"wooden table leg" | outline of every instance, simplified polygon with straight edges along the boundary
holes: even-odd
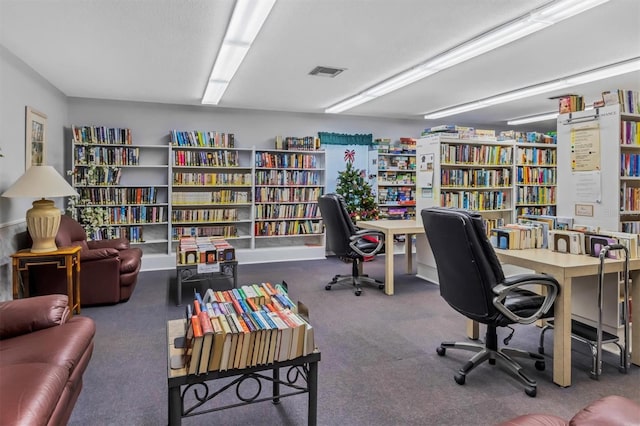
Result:
[[[385,294],[390,295],[394,295],[394,269],[393,265],[394,259],[394,241],[393,234],[387,231],[385,234]]]
[[[75,303],[74,302],[74,296],[75,292],[74,285],[74,276],[73,272],[74,267],[73,263],[73,256],[69,255],[70,256],[65,256],[65,268],[66,272],[67,286],[68,304],[70,309],[70,313],[69,317],[71,318],[73,316]]]
[[[80,262],[80,253],[75,257],[75,266],[74,287],[75,293],[74,297],[75,301],[75,305],[77,306],[77,314],[81,314],[81,302],[80,279],[81,266]]]
[[[13,289],[13,298],[14,300],[19,298],[20,294],[19,293],[19,284],[20,280],[19,261],[18,259],[13,259],[12,263],[13,265],[12,281]]]
[[[561,285],[560,291],[555,301],[554,308],[554,327],[553,370],[553,382],[562,387],[567,387],[571,385],[571,311],[572,285],[572,279],[555,276]]]
[[[410,234],[405,234],[405,252],[406,266],[406,270],[407,274],[412,274],[413,270],[412,261],[412,235]]]
[[[478,340],[479,338],[479,323],[476,321],[469,319],[468,318],[466,327],[467,335],[468,337],[473,340]]]

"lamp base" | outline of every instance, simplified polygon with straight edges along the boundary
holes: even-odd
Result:
[[[32,203],[33,207],[27,211],[26,215],[27,227],[33,242],[31,253],[43,253],[55,251],[57,250],[55,239],[59,228],[61,213],[60,209],[56,208],[52,200],[41,199],[37,200]]]

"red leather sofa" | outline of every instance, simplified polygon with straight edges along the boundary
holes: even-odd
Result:
[[[87,317],[77,316],[69,319],[67,295],[47,295],[36,297],[0,302],[0,425],[63,425],[67,423],[82,388],[82,377],[91,358],[94,345],[95,325],[93,320]]]
[[[567,420],[551,414],[528,414],[520,416],[502,423],[498,426],[614,426],[625,426],[640,425],[640,405],[629,399],[621,396],[611,395],[592,402],[581,410],[569,420]]]
[[[80,254],[81,270],[80,278],[81,284],[81,306],[112,304],[128,301],[133,293],[141,265],[142,250],[138,248],[131,248],[128,239],[122,238],[93,241],[87,241],[86,232],[80,224],[69,216],[63,215],[55,241],[58,247],[79,246],[83,247]],[[31,294],[43,294],[66,293],[66,278],[64,269],[56,269],[55,265],[48,265],[31,268],[29,277]]]

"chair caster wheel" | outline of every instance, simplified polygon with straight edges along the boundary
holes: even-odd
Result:
[[[326,285],[325,288],[325,290],[329,291],[329,289],[330,291],[332,287],[331,286],[331,285]]]
[[[439,346],[436,350],[437,354],[440,356],[445,356],[446,352],[446,348]]]
[[[466,376],[462,374],[456,374],[454,377],[456,383],[460,385],[464,385],[466,381]]]
[[[546,367],[545,362],[546,361],[537,361],[536,360],[535,365],[536,370],[540,371],[544,371]]]
[[[384,289],[385,285],[384,284],[380,284],[379,286],[378,284],[378,288],[381,290]]]
[[[362,292],[361,290],[356,290],[355,293],[356,296],[360,296]]]
[[[537,389],[535,388],[526,388],[525,390],[525,394],[530,397],[535,397],[537,393]]]

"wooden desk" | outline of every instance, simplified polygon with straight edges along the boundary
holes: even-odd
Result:
[[[362,229],[370,229],[383,232],[385,236],[385,293],[388,295],[394,295],[394,235],[405,234],[405,247],[406,269],[407,273],[411,274],[413,270],[412,259],[412,235],[425,233],[423,226],[418,226],[415,220],[382,220],[357,222],[356,226]]]
[[[553,381],[557,384],[564,387],[571,385],[571,313],[572,278],[577,277],[591,276],[598,277],[599,258],[582,255],[559,253],[546,249],[504,250],[496,249],[496,254],[502,263],[511,264],[554,276],[561,286],[559,294],[555,302],[554,327],[553,372]],[[632,283],[631,297],[636,301],[640,300],[640,259],[630,259],[629,266]],[[632,327],[631,338],[631,362],[636,365],[640,365],[640,327]],[[624,267],[624,260],[605,259],[604,273],[613,273],[622,271]],[[640,324],[640,309],[632,309],[632,324]],[[474,338],[478,337],[476,328],[472,334]]]
[[[70,311],[70,316],[81,311],[80,286],[80,255],[81,247],[77,246],[71,247],[60,247],[55,251],[43,253],[33,253],[28,249],[21,250],[11,255],[13,268],[13,299],[20,298],[20,281],[24,274],[22,290],[23,290],[23,297],[29,297],[29,285],[28,270],[30,266],[53,264],[59,269],[66,269],[68,303]]]

